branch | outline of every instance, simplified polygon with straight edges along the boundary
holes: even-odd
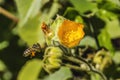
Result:
[[[103,79],[103,80],[107,80],[104,74],[101,72],[92,67],[92,65],[91,65],[85,60],[81,57],[79,57],[79,59],[69,56],[65,56],[64,54],[63,59],[71,61],[78,64],[84,63],[88,66],[91,71],[96,73],[100,75]]]
[[[2,14],[15,22],[18,22],[20,20],[18,18],[11,13],[1,7],[0,8],[0,14]]]

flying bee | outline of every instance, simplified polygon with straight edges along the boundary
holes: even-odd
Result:
[[[33,44],[32,47],[30,47],[25,50],[23,55],[24,57],[31,56],[31,57],[35,56],[36,51],[37,52],[40,52],[41,51],[41,47],[39,43],[35,43],[37,44]]]

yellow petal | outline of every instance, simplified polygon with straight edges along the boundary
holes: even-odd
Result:
[[[64,20],[64,21],[60,27],[59,26],[58,33],[58,37],[60,41],[60,43],[67,47],[69,47],[69,48],[77,46],[82,38],[83,38],[85,33],[84,32],[83,30],[84,26],[83,24],[78,23],[68,20]]]

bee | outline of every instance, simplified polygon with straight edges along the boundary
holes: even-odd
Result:
[[[49,27],[45,22],[43,22],[41,28],[46,37],[52,36],[53,35],[52,31]]]
[[[51,32],[50,31],[50,30],[48,26],[45,22],[43,22],[41,27],[43,32],[44,32],[45,36],[46,35]]]
[[[35,43],[37,44],[33,44],[32,47],[27,48],[24,52],[23,55],[25,57],[31,56],[31,57],[35,56],[36,52],[40,52],[41,51],[41,47],[39,43]]]

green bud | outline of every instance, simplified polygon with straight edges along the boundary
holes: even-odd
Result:
[[[108,51],[106,51],[103,49],[99,51],[98,51],[93,59],[93,61],[96,65],[96,67],[102,71],[104,70],[112,64],[112,60]]]
[[[58,47],[48,47],[45,51],[44,59],[43,62],[44,62],[44,66],[43,66],[45,70],[49,73],[53,72],[55,70],[60,68],[62,60],[61,59],[63,53],[61,49]]]

